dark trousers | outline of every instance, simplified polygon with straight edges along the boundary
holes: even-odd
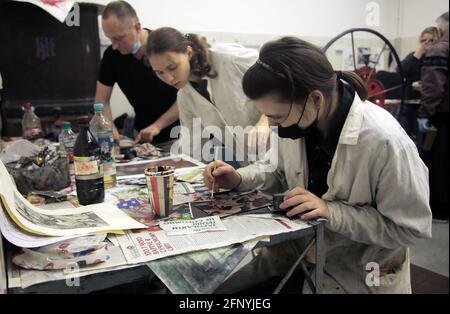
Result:
[[[448,113],[446,114],[437,114],[432,118],[430,120],[431,124],[436,127],[438,131],[431,150],[422,152],[423,159],[429,169],[430,193],[430,203],[433,214],[433,218],[440,219],[448,219],[449,217],[448,201],[449,179],[449,155],[448,120]]]

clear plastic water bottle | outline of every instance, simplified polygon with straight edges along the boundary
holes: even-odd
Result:
[[[22,120],[22,135],[24,139],[30,140],[34,140],[40,138],[44,136],[40,119],[38,117],[34,112],[34,107],[28,102],[23,105],[22,109],[24,110],[24,114]]]
[[[114,145],[113,132],[113,128],[112,124],[104,115],[104,104],[94,104],[94,109],[95,113],[93,117],[90,122],[90,130],[92,134],[96,137],[97,141],[100,146],[101,150],[101,156],[103,168],[105,188],[108,189],[116,185],[116,166],[114,157],[113,152]]]
[[[75,133],[72,131],[70,122],[63,122],[62,126],[62,130],[60,134],[59,135],[58,140],[60,144],[60,150],[62,154],[63,155],[67,157],[69,161],[70,171],[71,175],[73,172],[73,163],[74,161],[73,156],[73,151],[75,143],[77,137]]]

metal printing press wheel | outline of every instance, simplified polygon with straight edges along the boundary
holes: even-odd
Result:
[[[406,80],[404,76],[400,60],[395,49],[388,39],[378,32],[371,29],[361,28],[354,28],[343,32],[332,39],[322,48],[332,62],[333,58],[330,55],[334,48],[334,52],[343,51],[347,37],[350,36],[351,48],[347,61],[343,59],[343,63],[340,69],[333,64],[336,70],[352,70],[360,76],[364,81],[369,95],[368,100],[384,108],[389,111],[397,118],[405,103]],[[380,42],[381,49],[372,57],[371,47],[361,46],[355,46],[355,39],[361,38],[354,33],[371,33],[373,38]],[[396,73],[381,70],[377,71],[377,67],[385,56],[391,56],[396,64]],[[385,100],[397,99],[399,105],[392,106],[392,101]],[[363,40],[367,42],[366,36]]]

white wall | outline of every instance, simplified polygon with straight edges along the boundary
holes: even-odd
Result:
[[[331,37],[347,29],[354,27],[365,27],[366,5],[372,1],[360,0],[227,0],[167,0],[163,1],[157,0],[128,0],[136,9],[141,20],[146,27],[155,28],[162,26],[171,26],[187,31],[229,32],[234,33],[278,34],[288,34],[315,37]],[[398,0],[378,0],[381,12],[381,20],[380,27],[375,28],[383,33],[390,32],[392,20],[395,16],[393,8]]]
[[[423,29],[429,26],[435,26],[435,20],[443,13],[449,10],[449,4],[448,0],[430,0],[426,1],[422,0],[396,0],[400,2],[400,9],[401,17],[399,26],[401,37],[418,37]]]
[[[436,25],[435,21],[441,14],[449,10],[449,4],[447,0],[434,0],[430,1],[412,0],[397,0],[399,3],[399,23],[398,27],[400,36],[396,43],[396,49],[402,59],[409,53],[417,48],[420,33],[427,27]]]
[[[144,27],[154,29],[163,26],[171,26],[185,32],[198,32],[206,36],[209,42],[238,42],[248,46],[258,47],[263,43],[281,35],[295,35],[319,45],[323,45],[340,33],[348,29],[358,27],[372,28],[384,35],[394,44],[401,58],[414,49],[417,44],[417,38],[424,27],[434,25],[435,18],[449,9],[447,0],[377,0],[373,1],[361,0],[127,0],[136,10]],[[133,110],[119,89],[115,87],[112,99],[113,116],[116,117],[124,112],[132,114]],[[366,25],[367,5],[374,2],[379,5],[380,15],[380,23],[378,27],[370,27]],[[328,55],[335,65],[341,59],[340,55]],[[364,33],[360,33],[360,36],[371,37]]]
[[[380,32],[389,38],[396,38],[417,36],[423,28],[434,24],[435,19],[450,8],[447,0],[378,0],[374,1],[362,0],[188,0],[128,0],[136,9],[141,20],[146,27],[153,28],[164,26],[171,26],[186,31],[194,31],[259,34],[284,35],[298,35],[312,37],[325,37],[330,38],[347,29],[357,27],[366,27],[367,5],[371,3],[378,3],[380,10],[380,27],[370,27]]]

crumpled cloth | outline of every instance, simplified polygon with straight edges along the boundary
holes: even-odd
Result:
[[[157,157],[161,156],[161,150],[153,145],[149,143],[144,143],[142,144],[137,146],[133,149],[135,150],[138,157],[143,158],[157,156]]]

